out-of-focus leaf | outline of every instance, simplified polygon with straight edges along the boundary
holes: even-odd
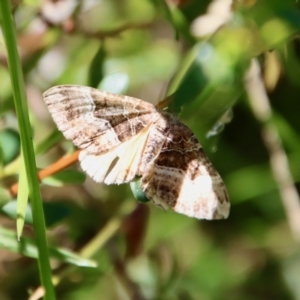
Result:
[[[18,253],[36,259],[38,254],[36,246],[33,240],[26,238],[22,237],[20,241],[17,241],[17,237],[14,231],[8,230],[0,227],[0,247],[15,253]],[[94,268],[98,266],[94,261],[80,257],[77,254],[66,249],[49,247],[49,253],[52,258],[60,260],[62,262],[69,263],[77,266],[86,267],[90,267]]]
[[[274,117],[274,120],[279,131],[282,139],[285,145],[289,147],[292,151],[299,151],[300,145],[300,137],[298,133],[287,121],[280,113],[275,112],[273,113]]]
[[[70,214],[70,210],[64,203],[54,202],[49,203],[44,201],[43,206],[45,214],[45,218],[47,227],[51,227],[52,226],[63,219]],[[11,200],[1,207],[1,211],[8,216],[13,219],[17,219],[17,201],[15,200]],[[24,222],[27,224],[32,224],[32,212],[30,204],[25,207],[26,212],[24,215]]]
[[[101,81],[103,77],[103,64],[106,57],[106,53],[104,45],[104,43],[102,42],[99,47],[99,48],[91,62],[89,70],[89,74],[88,85],[95,88],[98,86]]]
[[[283,69],[286,75],[289,80],[294,86],[298,86],[299,82],[300,72],[300,63],[297,52],[297,45],[299,41],[300,40],[296,39],[294,44],[286,44],[283,46],[279,48],[280,58],[281,58],[281,62],[283,65]]]
[[[245,168],[241,168],[237,171],[233,172],[226,176],[226,184],[231,193],[231,197],[239,201],[243,201],[254,198],[278,189],[268,164],[263,165],[251,166]],[[291,167],[291,171],[295,182],[300,182],[299,161],[299,154],[295,153],[294,155],[289,155],[289,162]]]
[[[11,200],[3,206],[1,207],[1,211],[8,216],[13,219],[17,220],[17,201],[15,200]],[[28,224],[32,224],[32,215],[31,208],[28,204],[28,206],[26,206],[26,212],[24,215],[24,222]]]
[[[1,207],[7,203],[11,200],[11,196],[8,190],[0,186],[0,207]]]
[[[22,232],[26,216],[28,200],[29,195],[29,191],[27,177],[24,161],[24,158],[22,154],[21,156],[21,165],[19,175],[19,180],[18,185],[19,185],[18,189],[17,200],[17,233],[18,239],[20,239]]]
[[[239,201],[244,201],[269,192],[275,189],[276,185],[272,177],[272,175],[268,165],[260,165],[258,166],[252,166],[245,168],[241,169],[226,176],[226,184],[228,188],[231,192],[231,197]]]
[[[280,43],[284,42],[287,38],[291,36],[295,31],[300,29],[300,14],[298,9],[295,9],[295,1],[287,1],[275,0],[270,3],[259,1],[247,12],[247,16],[251,16],[257,23],[261,31],[263,37],[271,47],[276,47]],[[272,33],[276,32],[276,35],[272,34]]]
[[[195,106],[198,106],[204,102],[211,101],[211,95],[218,89],[224,90],[229,89],[230,85],[233,89],[236,83],[233,66],[221,56],[219,54],[217,50],[212,44],[206,42],[204,43],[198,43],[187,56],[183,64],[181,69],[177,74],[172,83],[169,89],[169,92],[175,91],[169,110],[179,113],[182,106],[194,105],[191,109],[191,111],[195,112]],[[230,100],[228,105],[219,111],[219,116],[225,112],[234,103]],[[214,113],[219,109],[215,106],[214,106]],[[237,91],[237,95],[239,95],[241,91]],[[219,105],[217,101],[214,105]]]
[[[291,26],[282,20],[278,19],[272,19],[264,24],[261,28],[261,33],[262,37],[266,42],[266,43],[272,47],[277,47],[293,34],[296,31]],[[272,32],[276,32],[276,36],[269,33]],[[299,14],[298,19],[300,16]]]
[[[45,218],[47,227],[51,227],[65,218],[70,215],[71,211],[71,210],[65,203],[61,203],[57,201],[55,202],[44,202],[43,205],[45,214]]]
[[[6,112],[13,109],[12,90],[12,88],[10,82],[10,76],[7,67],[1,64],[0,69],[0,79],[1,77],[0,86],[0,116],[1,116]]]
[[[81,172],[76,170],[72,170],[68,169],[69,170],[63,170],[51,176],[47,177],[42,180],[42,182],[48,185],[55,186],[62,186],[66,184],[81,184],[85,181],[86,177],[84,173]]]
[[[10,162],[18,156],[20,152],[20,138],[18,132],[13,129],[9,128],[5,129],[0,131],[0,141],[1,155],[0,159],[4,164],[8,164]]]
[[[24,3],[26,5],[31,5],[37,7],[38,7],[39,4],[40,6],[40,2],[37,0],[24,0],[23,4]]]

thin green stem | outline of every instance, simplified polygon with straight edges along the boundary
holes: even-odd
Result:
[[[9,0],[0,0],[0,12],[2,24],[2,28],[7,50],[8,62],[16,112],[18,118],[21,142],[25,165],[28,182],[29,194],[32,206],[33,222],[35,230],[35,236],[38,249],[38,258],[41,282],[45,290],[45,295],[44,299],[49,300],[55,299],[55,294],[51,278],[51,271],[49,259],[44,216],[42,204],[42,200],[39,188],[39,183],[36,170],[35,158],[32,141],[31,127],[29,120],[27,103],[21,64],[17,49],[16,36],[13,18],[11,12],[10,4]]]

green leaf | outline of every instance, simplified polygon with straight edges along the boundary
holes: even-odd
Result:
[[[0,157],[0,161],[3,161],[4,166],[5,165],[9,163],[15,159],[20,153],[20,140],[19,133],[13,129],[9,128],[5,129],[0,131],[0,153],[1,153]]]
[[[3,189],[0,185],[0,207],[1,207],[7,203],[11,200],[11,196],[8,190],[4,188]]]
[[[12,219],[18,220],[17,219],[17,201],[15,200],[11,200],[1,207],[1,211],[6,215]],[[32,224],[32,213],[30,205],[26,206],[26,211],[24,214],[24,222],[27,224]]]
[[[64,203],[54,202],[49,203],[45,202],[44,201],[43,206],[45,212],[45,216],[46,222],[47,227],[50,227],[54,225],[62,220],[67,216],[70,214],[70,210]],[[6,215],[13,219],[17,219],[17,201],[15,200],[11,200],[1,207],[1,211]],[[26,206],[24,216],[24,220],[26,224],[31,224],[33,223],[32,216],[32,211],[31,206],[30,204]]]
[[[170,106],[170,110],[177,113],[180,112],[182,106],[194,105],[194,107],[188,107],[191,111],[195,111],[195,107],[210,99],[211,96],[217,89],[222,91],[230,88],[235,89],[235,85],[241,85],[242,83],[241,77],[236,78],[235,69],[232,65],[232,62],[223,57],[219,54],[218,50],[214,45],[207,42],[202,42],[195,45],[191,51],[187,55],[181,68],[172,82],[169,89],[169,93],[173,93],[173,98]],[[219,112],[222,114],[226,109]],[[239,87],[238,95],[241,92]],[[218,68],[218,72],[214,71]]]
[[[27,178],[23,155],[21,155],[21,165],[19,175],[19,183],[17,199],[17,233],[18,239],[20,239],[23,229],[27,208],[29,193]]]
[[[25,256],[37,259],[38,255],[37,248],[35,242],[31,239],[23,237],[19,242],[17,239],[17,237],[14,231],[8,230],[0,227],[0,248],[8,250],[12,252],[21,254]],[[84,267],[89,267],[93,268],[97,267],[96,262],[79,256],[77,254],[66,249],[49,247],[49,253],[52,258],[57,259],[62,262],[69,263],[77,266]]]
[[[95,88],[98,86],[101,81],[103,77],[103,65],[106,57],[106,53],[105,49],[104,44],[102,41],[99,47],[99,48],[91,62],[89,70],[89,74],[88,85]]]
[[[57,223],[61,221],[71,214],[71,209],[64,203],[62,203],[57,201],[55,202],[44,202],[43,205],[45,213],[46,224],[48,228],[53,226]]]

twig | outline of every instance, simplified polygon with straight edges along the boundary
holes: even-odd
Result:
[[[257,61],[253,59],[245,78],[245,86],[254,115],[261,124],[263,141],[269,153],[270,159],[270,164],[274,179],[276,181],[289,224],[290,229],[296,241],[300,242],[300,201],[290,170],[287,156],[282,146],[281,140],[276,125],[272,119],[272,112],[271,108],[264,84],[263,84],[259,65]]]

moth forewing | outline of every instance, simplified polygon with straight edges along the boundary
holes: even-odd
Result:
[[[54,86],[48,90],[43,94],[45,102],[58,128],[64,135],[68,139],[72,140],[76,146],[90,154],[101,154],[106,152],[126,141],[153,122],[158,115],[155,107],[151,104],[135,98],[120,95],[116,95],[88,87],[73,85]]]

